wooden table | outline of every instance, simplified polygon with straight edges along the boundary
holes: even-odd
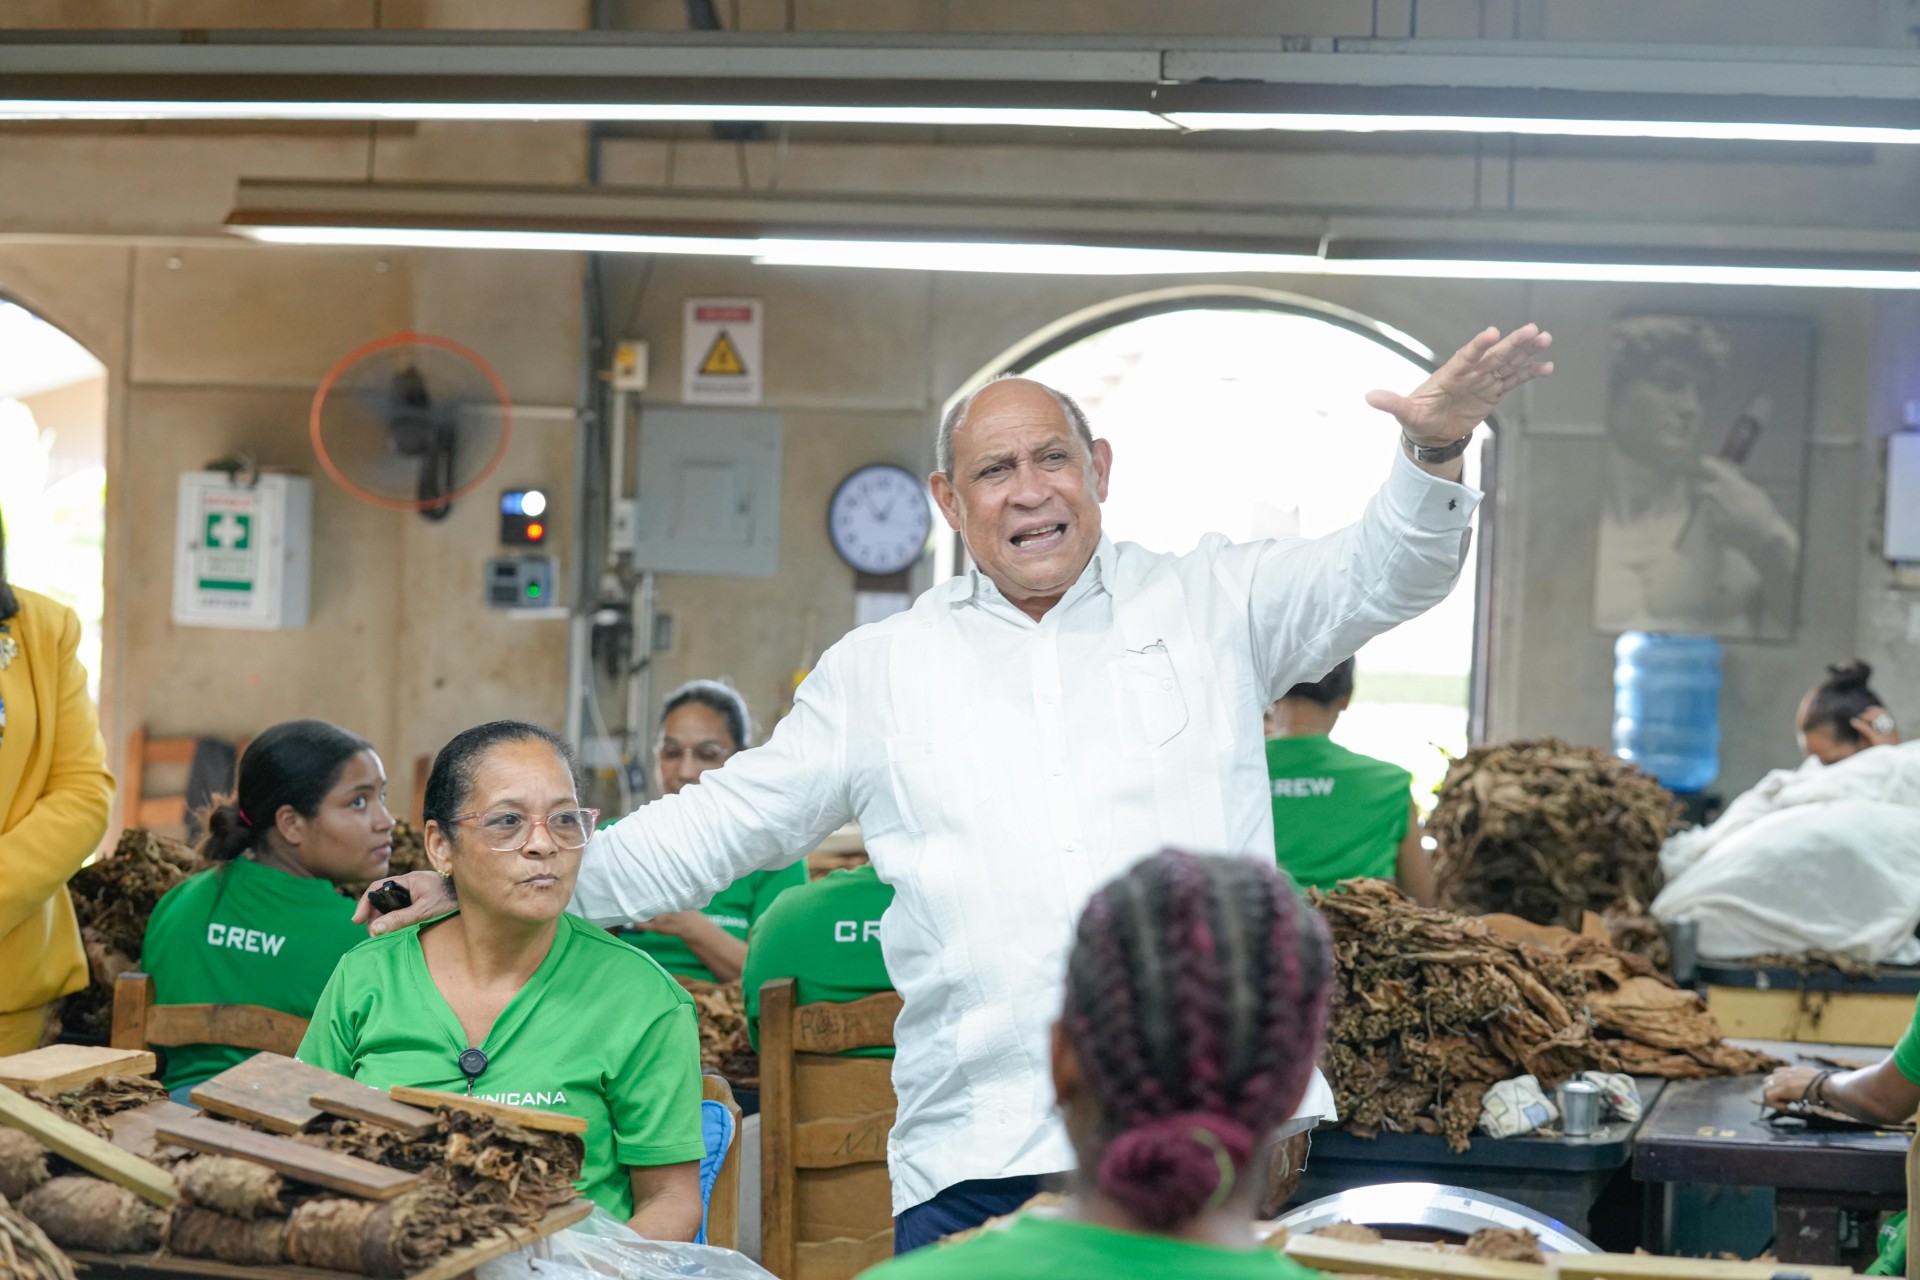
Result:
[[[1384,1182],[1430,1181],[1502,1196],[1551,1216],[1576,1232],[1590,1234],[1592,1210],[1606,1187],[1632,1159],[1633,1141],[1643,1121],[1630,1123],[1611,1119],[1586,1137],[1534,1136],[1500,1139],[1475,1134],[1467,1152],[1453,1153],[1441,1136],[1421,1134],[1383,1134],[1370,1140],[1340,1129],[1316,1132],[1300,1189],[1293,1202],[1296,1206],[1342,1190]],[[1636,1079],[1646,1116],[1669,1082],[1654,1077]]]
[[[1859,1248],[1871,1248],[1874,1213],[1905,1205],[1905,1159],[1910,1137],[1898,1132],[1779,1127],[1761,1120],[1761,1075],[1672,1082],[1650,1111],[1636,1138],[1632,1175],[1663,1197],[1678,1182],[1775,1189],[1775,1252],[1782,1262],[1833,1264],[1857,1259]],[[1865,1062],[1877,1061],[1886,1051],[1868,1047],[1758,1041],[1738,1041],[1791,1062],[1812,1054]],[[1648,1247],[1664,1252],[1665,1236],[1658,1232]]]

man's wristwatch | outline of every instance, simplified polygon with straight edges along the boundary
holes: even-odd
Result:
[[[1443,446],[1432,447],[1419,444],[1403,433],[1403,443],[1412,458],[1417,462],[1428,465],[1442,464],[1458,458],[1466,451],[1472,440],[1471,433]]]

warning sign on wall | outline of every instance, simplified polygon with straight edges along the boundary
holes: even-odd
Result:
[[[762,335],[763,301],[757,298],[688,298],[684,304],[682,401],[693,404],[755,405],[762,402]]]

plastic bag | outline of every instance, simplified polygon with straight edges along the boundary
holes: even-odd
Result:
[[[617,1277],[621,1280],[776,1280],[771,1274],[739,1252],[713,1246],[645,1239],[598,1206],[589,1218],[528,1248],[480,1266],[477,1280],[599,1280],[604,1277]]]

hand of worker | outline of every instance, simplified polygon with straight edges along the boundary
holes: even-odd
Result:
[[[1819,1073],[1819,1069],[1812,1067],[1783,1067],[1767,1075],[1763,1082],[1763,1100],[1765,1105],[1776,1110],[1782,1110],[1799,1103],[1803,1100],[1811,1084]]]
[[[368,892],[395,879],[411,894],[411,905],[383,915],[364,893],[356,905],[353,922],[367,924],[370,935],[377,936],[452,912],[458,904],[451,882],[429,869],[378,879]]]
[[[1530,323],[1504,336],[1492,325],[1469,341],[1409,395],[1385,390],[1370,391],[1365,398],[1371,407],[1394,415],[1408,439],[1421,446],[1442,447],[1470,434],[1512,389],[1553,371],[1553,363],[1536,359],[1551,345],[1551,335]]]
[[[682,911],[663,914],[644,921],[636,921],[632,927],[637,930],[657,933],[683,939],[710,923],[705,915],[698,911]]]
[[[1852,726],[1869,746],[1899,745],[1902,740],[1891,713],[1881,706],[1873,706],[1851,721]]]

